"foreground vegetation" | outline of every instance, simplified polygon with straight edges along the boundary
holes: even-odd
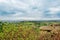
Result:
[[[24,21],[22,22],[0,22],[0,40],[59,40],[60,37],[60,33],[58,33],[58,35],[53,34],[50,32],[45,32],[47,31],[44,32],[39,29],[40,27],[45,26],[49,26],[50,24],[59,23],[60,23],[60,22],[42,22],[38,21],[40,22],[36,21],[38,22],[32,21],[34,22],[30,21]],[[58,37],[59,37],[59,38],[58,39]]]

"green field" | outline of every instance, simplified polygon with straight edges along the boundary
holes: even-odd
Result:
[[[50,24],[59,23],[60,25],[60,22],[55,22],[57,21],[53,22],[50,21],[50,22],[45,21],[47,22],[39,21],[27,21],[15,22],[2,22],[1,20],[0,25],[0,40],[55,40],[53,39],[52,39],[50,35],[53,34],[49,32],[48,31],[44,37],[42,37],[43,33],[41,36],[41,30],[39,28],[43,26],[49,26]],[[56,40],[58,40],[57,38]]]

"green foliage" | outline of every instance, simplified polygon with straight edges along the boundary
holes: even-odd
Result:
[[[39,27],[42,26],[46,26],[52,23],[50,22],[27,22],[29,21],[25,22],[26,21],[22,22],[0,22],[0,40],[39,40],[40,36],[40,31]]]
[[[0,32],[3,32],[3,27],[4,23],[0,22]]]

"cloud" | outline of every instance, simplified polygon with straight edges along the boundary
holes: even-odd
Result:
[[[60,6],[56,6],[58,7],[52,7],[48,8],[45,12],[45,17],[50,18],[60,18]]]
[[[58,19],[59,21],[60,17],[60,0],[0,0],[0,19],[3,20],[51,20],[49,19],[54,20],[52,19],[57,20]]]
[[[21,21],[26,20],[41,20],[39,18],[29,17],[4,17],[6,18],[2,17],[0,19],[3,20],[7,21],[5,20],[11,20],[13,21],[16,20],[14,21],[19,20]],[[3,18],[4,19],[2,19],[2,18]]]
[[[60,7],[52,7],[54,8],[49,8],[50,14],[58,14],[56,13],[60,12]]]

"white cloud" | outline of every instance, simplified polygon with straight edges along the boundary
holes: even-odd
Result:
[[[59,5],[60,3],[59,0],[55,0],[55,1],[54,0],[0,0],[0,11],[1,13],[0,13],[0,18],[1,20],[50,20],[50,19],[53,20],[53,19],[60,19],[58,18],[57,13],[60,12],[60,5]],[[51,16],[43,16],[46,15],[46,13],[44,13],[47,10],[50,11],[47,14]],[[5,12],[9,14],[6,14],[2,12]],[[2,16],[2,15],[5,15],[5,16]],[[58,5],[58,6],[57,5]],[[58,6],[59,6],[59,7]],[[11,14],[11,15],[10,15]]]
[[[34,18],[34,17],[6,17],[5,19],[4,17],[0,17],[1,20],[12,20],[13,21],[13,20],[20,20],[21,21],[21,20],[39,20],[39,18]],[[3,18],[3,19],[2,19]]]
[[[9,0],[0,0],[0,2],[7,2]]]
[[[13,18],[9,17],[5,17],[7,18],[1,17],[0,19],[2,20],[10,20],[14,21],[15,20],[16,21],[17,20],[21,21],[26,20],[32,20],[30,21],[37,20],[35,21],[42,20],[60,20],[60,18],[40,18],[34,17],[36,18],[32,17],[11,17]],[[4,19],[2,19],[2,18],[3,18]]]
[[[16,13],[11,16],[17,17],[23,15],[23,13],[19,12]]]
[[[49,8],[50,14],[57,14],[57,12],[60,12],[60,7],[52,7],[54,8]]]

